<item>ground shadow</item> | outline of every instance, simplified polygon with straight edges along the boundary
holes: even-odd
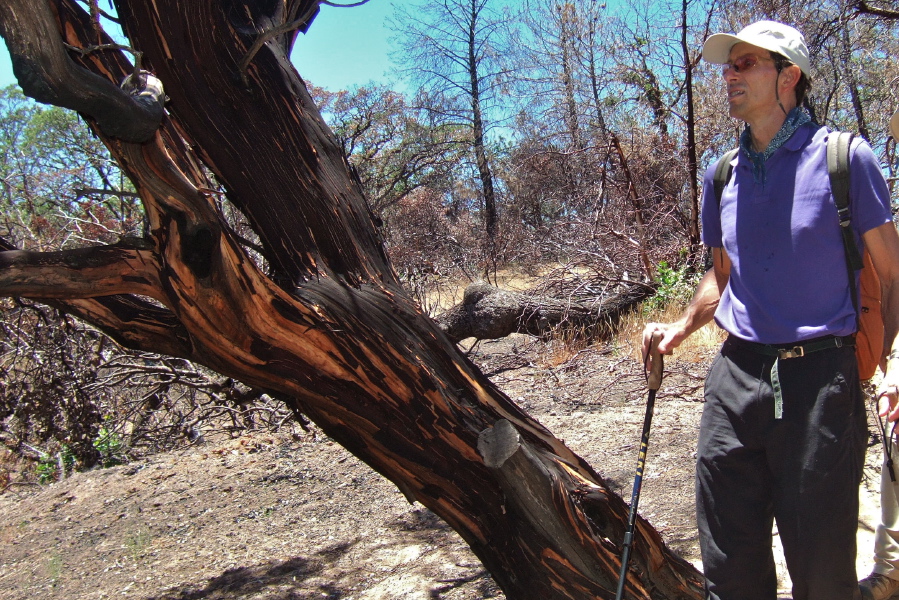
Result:
[[[253,566],[230,569],[211,579],[202,587],[192,584],[187,584],[147,600],[235,600],[265,593],[273,600],[302,600],[314,598],[318,600],[337,600],[348,596],[348,592],[330,584],[316,587],[315,592],[311,591],[303,583],[309,578],[319,574],[331,563],[343,556],[356,542],[337,544],[324,549],[311,559],[298,557],[283,561],[272,561]]]
[[[481,599],[495,598],[499,596],[503,593],[496,584],[491,575],[486,570],[482,569],[469,576],[448,580],[440,580],[441,586],[433,589],[429,594],[430,600],[440,600],[444,598],[444,595],[458,588],[470,583],[477,582],[477,590]]]

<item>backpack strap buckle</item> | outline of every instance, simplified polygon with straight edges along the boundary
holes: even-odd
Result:
[[[847,228],[851,225],[851,219],[850,210],[848,206],[844,206],[837,209],[840,227]]]

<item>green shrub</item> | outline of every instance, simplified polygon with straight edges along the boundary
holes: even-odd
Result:
[[[692,272],[686,264],[674,269],[665,261],[661,261],[657,268],[659,284],[656,294],[644,304],[644,313],[660,310],[672,305],[680,307],[686,306],[689,302],[701,277],[700,273]]]
[[[122,439],[114,432],[105,427],[101,427],[98,436],[93,443],[94,448],[100,453],[100,464],[105,468],[126,463],[128,459]]]
[[[36,469],[38,480],[41,484],[51,483],[64,478],[66,473],[73,471],[75,466],[76,460],[74,455],[68,447],[63,445],[59,452],[53,454],[49,453],[43,453],[40,455]],[[65,472],[60,472],[61,468]]]
[[[75,455],[67,445],[63,445],[58,452],[42,452],[38,459],[36,470],[38,480],[42,485],[64,479],[66,474],[73,472],[76,468],[77,461]],[[125,446],[119,435],[105,427],[101,427],[97,437],[93,441],[93,446],[100,455],[100,465],[105,468],[127,463],[128,459]],[[64,469],[64,473],[59,470]]]

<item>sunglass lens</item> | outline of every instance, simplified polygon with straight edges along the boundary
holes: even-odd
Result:
[[[739,58],[731,63],[726,63],[723,67],[724,74],[726,74],[728,70],[732,69],[737,73],[741,73],[755,66],[758,61],[757,57],[750,55]]]

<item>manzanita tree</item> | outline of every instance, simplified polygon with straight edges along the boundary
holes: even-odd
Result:
[[[0,29],[12,56],[15,75],[27,96],[79,111],[109,148],[141,198],[148,220],[145,234],[109,244],[48,252],[26,251],[0,239],[0,295],[40,299],[92,323],[126,346],[185,358],[266,391],[315,421],[325,432],[459,531],[510,598],[612,598],[617,579],[628,508],[590,466],[521,410],[474,367],[404,293],[390,265],[358,183],[288,58],[295,31],[310,26],[320,0],[115,0],[117,16],[134,54],[126,54],[101,31],[96,3],[86,10],[72,0],[4,0],[0,5]],[[702,578],[690,565],[671,553],[653,528],[640,519],[627,587],[628,598],[700,598]],[[231,230],[219,209],[223,196],[242,213],[258,238],[251,241]]]

